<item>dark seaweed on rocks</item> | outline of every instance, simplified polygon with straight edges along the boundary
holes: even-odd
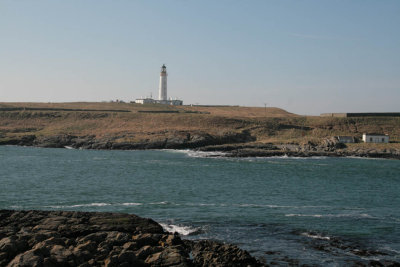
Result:
[[[0,266],[90,266],[263,266],[246,252],[233,245],[219,243],[212,241],[182,241],[178,234],[165,232],[161,226],[153,220],[139,217],[131,214],[54,211],[22,211],[0,210]]]
[[[12,139],[8,139],[5,141],[0,141],[0,145],[8,145],[31,146],[51,148],[61,148],[68,147],[78,149],[121,150],[169,149],[194,149],[205,152],[214,151],[225,152],[225,157],[272,157],[277,156],[300,157],[311,157],[315,156],[332,157],[356,157],[375,158],[400,159],[400,149],[394,148],[384,148],[380,149],[368,148],[356,148],[348,147],[344,144],[339,142],[336,138],[327,138],[318,143],[309,142],[305,144],[285,144],[259,143],[255,142],[255,137],[251,135],[249,131],[245,130],[239,133],[226,133],[223,135],[213,135],[203,132],[198,132],[176,131],[169,133],[164,133],[167,135],[161,139],[149,140],[145,140],[134,142],[122,142],[117,139],[125,137],[123,136],[105,137],[98,139],[95,135],[81,136],[66,135],[46,136],[25,135]]]

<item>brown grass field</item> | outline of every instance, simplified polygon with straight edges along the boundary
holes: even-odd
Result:
[[[184,106],[146,105],[123,103],[113,103],[77,102],[75,103],[0,103],[0,141],[32,134],[39,136],[50,136],[68,134],[79,136],[93,135],[98,138],[112,136],[118,141],[124,141],[133,142],[147,140],[152,140],[187,132],[201,132],[213,135],[223,135],[227,133],[248,131],[255,137],[257,142],[288,143],[292,142],[301,143],[312,141],[317,141],[323,138],[339,135],[349,135],[361,138],[362,133],[366,132],[389,133],[392,143],[388,145],[398,146],[395,142],[400,142],[400,117],[381,117],[337,118],[313,116],[300,116],[278,108],[227,106]]]

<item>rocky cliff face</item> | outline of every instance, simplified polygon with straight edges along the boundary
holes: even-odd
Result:
[[[317,143],[308,142],[303,144],[271,144],[248,143],[242,144],[232,144],[207,146],[196,148],[200,151],[218,151],[225,152],[224,157],[267,157],[278,156],[301,157],[311,157],[315,156],[334,157],[346,157],[353,156],[358,157],[375,158],[400,159],[400,149],[394,147],[392,148],[377,148],[373,146],[371,147],[348,147],[344,144],[339,142],[334,138],[321,139],[321,142]]]
[[[211,241],[184,241],[176,234],[165,232],[159,224],[150,219],[142,218],[135,215],[108,213],[71,212],[61,211],[22,211],[0,210],[0,266],[110,266],[262,266],[259,262],[244,251],[235,246]]]
[[[214,135],[204,132],[194,131],[196,132],[184,131],[165,132],[158,138],[143,140],[135,142],[122,142],[118,140],[124,138],[124,136],[118,136],[97,138],[93,135],[87,136],[60,135],[52,136],[38,137],[34,135],[28,135],[0,142],[0,145],[14,145],[33,146],[53,148],[63,148],[67,146],[83,149],[117,149],[121,150],[146,149],[178,149],[195,148],[210,145],[217,145],[229,143],[242,143],[256,140],[248,131],[243,131],[238,133],[234,132],[226,132],[220,135]]]

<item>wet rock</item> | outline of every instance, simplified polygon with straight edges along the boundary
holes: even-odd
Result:
[[[70,146],[73,144],[73,140],[77,138],[76,136],[68,135],[59,135],[55,136],[48,136],[34,139],[33,145],[41,147],[58,148],[63,148],[66,146]]]
[[[322,140],[320,144],[318,146],[321,150],[328,151],[334,151],[337,149],[347,148],[346,147],[346,145],[338,140],[338,139],[334,137],[329,137],[331,138],[326,138]]]
[[[193,247],[191,242],[183,242],[179,235],[165,232],[160,225],[152,220],[127,214],[53,211],[18,211],[0,210],[0,266],[79,266],[83,267],[92,266],[207,266],[241,266],[247,266],[250,262],[257,262],[245,252],[234,246],[218,244],[213,242],[207,243],[201,242],[192,253],[192,259],[189,254]]]
[[[138,246],[145,246],[145,245],[149,246],[153,246],[158,244],[161,237],[160,235],[156,235],[147,233],[143,234],[140,234],[132,236],[132,240],[136,242]]]
[[[240,151],[247,150],[252,151],[250,150],[259,151],[265,151],[263,152],[274,150],[279,150],[280,148],[270,143],[262,144],[264,143],[240,143],[238,144],[234,144],[214,145],[201,147],[196,149],[196,150],[203,151],[215,151],[226,152],[230,152],[234,153],[236,151]]]
[[[126,242],[122,247],[124,248],[122,249],[129,250],[136,250],[138,248],[138,244],[135,242]]]
[[[52,247],[50,251],[50,257],[51,261],[50,261],[58,266],[69,262],[74,262],[74,257],[73,252],[60,245],[56,245]]]
[[[26,250],[29,246],[26,240],[17,238],[16,236],[12,236],[10,237],[6,237],[0,240],[0,262],[5,261],[9,259],[11,259],[19,253]]]
[[[181,240],[177,234],[171,234],[167,235],[164,235],[161,241],[160,240],[160,244],[164,246],[167,245],[171,246],[183,244],[182,240]]]
[[[131,262],[137,259],[135,254],[134,251],[127,250],[123,250],[118,256],[118,261],[121,262]]]
[[[165,249],[161,252],[155,253],[147,257],[146,261],[144,262],[153,266],[190,266],[191,262],[188,255],[183,251],[173,247],[172,247]]]
[[[77,241],[80,243],[85,243],[89,241],[96,242],[94,243],[99,243],[105,240],[107,236],[107,232],[96,232],[98,233],[93,233],[85,236]]]
[[[144,139],[140,141],[130,142],[121,142],[125,136],[115,136],[97,137],[93,135],[84,136],[62,135],[39,137],[32,135],[15,136],[10,139],[0,141],[0,145],[17,145],[60,148],[69,147],[84,149],[103,149],[107,150],[111,149],[126,150],[153,149],[197,149],[201,151],[217,151],[228,152],[227,157],[260,157],[283,156],[305,157],[316,156],[339,157],[351,156],[377,158],[400,159],[400,149],[394,148],[375,149],[361,148],[354,149],[338,141],[335,137],[325,138],[318,141],[304,143],[302,144],[292,143],[276,145],[270,144],[255,143],[256,139],[252,134],[250,130],[244,130],[240,132],[229,131],[216,134],[200,131],[163,131],[155,133],[148,133],[151,138]]]
[[[96,250],[97,248],[97,244],[94,242],[89,240],[82,244],[77,245],[74,250],[77,251],[87,251],[92,252]]]
[[[35,267],[39,267],[43,266],[43,256],[36,250],[29,250],[16,256],[7,266],[10,267],[26,267],[30,266]]]
[[[161,251],[164,249],[161,247],[154,247],[146,245],[146,246],[141,247],[140,249],[135,252],[135,255],[138,257],[136,258],[145,259],[150,255]]]
[[[236,245],[225,244],[213,241],[205,240],[192,243],[192,254],[194,258],[194,264],[197,266],[255,266],[261,266],[262,264],[252,257],[250,256],[248,252],[240,249]]]
[[[114,255],[115,256],[112,256],[108,258],[104,261],[104,266],[107,267],[111,267],[118,266],[118,256]]]
[[[25,146],[31,146],[33,145],[36,138],[36,136],[34,135],[26,135],[22,137],[21,138],[18,144],[18,145]]]

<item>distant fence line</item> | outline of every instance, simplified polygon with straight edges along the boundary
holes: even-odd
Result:
[[[323,113],[319,115],[322,117],[400,117],[400,112],[380,112],[376,113]]]
[[[106,110],[86,109],[76,109],[56,108],[39,108],[21,107],[2,107],[1,109],[0,107],[0,111],[74,111],[93,112],[132,112],[128,110]]]
[[[136,112],[141,113],[179,113],[200,114],[210,114],[210,112],[193,111],[187,110],[139,110]]]
[[[179,111],[175,110],[138,110],[139,113],[179,113]]]
[[[191,104],[193,105],[188,105],[188,106],[203,107],[241,107],[238,105],[199,105]]]

